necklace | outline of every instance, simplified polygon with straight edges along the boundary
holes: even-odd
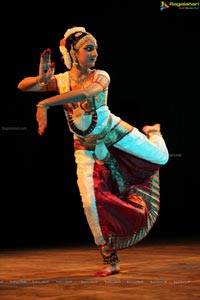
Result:
[[[74,78],[71,74],[69,71],[69,79],[73,81],[77,84],[78,84],[82,85],[90,75],[92,71],[92,70],[89,69],[88,72],[88,74],[84,75],[84,74],[79,77],[81,78]]]
[[[86,78],[89,77],[84,75],[84,78],[82,75],[82,79],[81,77],[76,79],[77,78],[74,78],[69,72],[69,76],[70,80],[74,81],[76,84],[83,84],[86,79]]]

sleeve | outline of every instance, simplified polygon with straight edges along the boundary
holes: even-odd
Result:
[[[61,73],[57,74],[54,75],[57,81],[57,84],[58,90],[60,94],[67,92],[70,90],[69,79],[69,73],[67,70],[65,73]]]
[[[96,70],[94,76],[93,82],[100,84],[103,89],[103,90],[107,90],[110,83],[110,78],[109,74],[105,71],[101,70]]]

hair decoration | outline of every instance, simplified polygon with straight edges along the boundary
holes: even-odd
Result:
[[[86,29],[83,27],[73,27],[69,29],[65,32],[64,37],[65,40],[71,35],[77,32],[77,33],[80,32],[86,32]]]
[[[94,38],[92,34],[88,33],[86,34],[88,35],[86,35],[81,38],[80,39],[75,45],[74,48],[77,50],[82,47],[82,45],[86,43],[87,42],[91,42],[96,46],[97,46],[97,42],[95,38]]]
[[[80,32],[86,32],[85,28],[83,27],[72,27],[65,32],[64,37],[64,38],[60,40],[60,44],[59,49],[63,56],[64,62],[67,68],[70,69],[71,69],[72,65],[72,61],[69,53],[66,47],[66,41],[69,36],[77,32],[77,35],[75,36],[79,36],[80,34]]]
[[[87,34],[85,35],[81,38],[78,41],[74,46],[74,49],[77,50],[85,43],[88,41],[92,41],[96,46],[97,44],[97,42],[95,38],[89,32],[88,33],[84,27],[78,27],[74,26],[66,31],[64,35],[64,38],[60,40],[60,44],[59,49],[62,54],[64,61],[65,64],[68,69],[71,69],[72,67],[72,60],[69,52],[67,48],[66,47],[66,41],[70,35],[71,36],[73,33],[77,38],[82,35],[82,33],[83,33]]]
[[[64,63],[68,69],[71,69],[72,65],[72,63],[70,55],[68,51],[67,50],[67,49],[64,44],[63,41],[63,39],[65,43],[66,42],[63,38],[60,42],[60,44],[59,49],[62,54],[64,61]]]

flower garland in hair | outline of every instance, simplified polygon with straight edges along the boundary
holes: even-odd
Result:
[[[71,69],[72,65],[71,59],[68,51],[67,50],[66,46],[64,45],[66,45],[66,41],[65,39],[61,39],[60,41],[60,45],[59,48],[61,53],[62,53],[64,61],[64,63],[68,69]]]
[[[64,62],[67,68],[70,69],[71,69],[72,65],[72,63],[70,55],[66,47],[66,41],[69,36],[77,32],[86,32],[85,28],[83,27],[72,27],[65,32],[64,37],[64,38],[60,40],[60,44],[59,49],[63,56]]]

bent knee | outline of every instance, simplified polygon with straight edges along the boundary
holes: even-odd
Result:
[[[164,153],[166,154],[159,157],[158,158],[158,164],[163,165],[165,165],[169,160],[169,153]]]

